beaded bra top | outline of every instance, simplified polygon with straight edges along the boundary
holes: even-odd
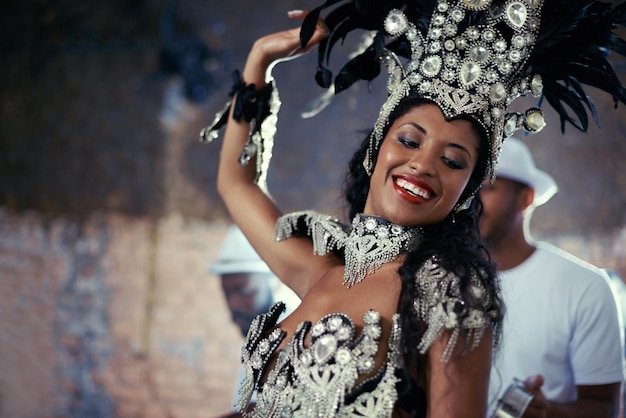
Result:
[[[396,385],[398,381],[395,371],[401,367],[402,361],[399,350],[400,329],[397,314],[393,316],[392,334],[390,338],[386,363],[369,379],[355,387],[355,382],[360,375],[374,371],[374,357],[380,349],[379,340],[381,335],[380,316],[376,311],[370,310],[363,317],[365,326],[357,338],[354,323],[347,315],[340,313],[326,315],[314,325],[304,321],[293,335],[288,345],[279,351],[276,363],[267,376],[267,380],[262,384],[260,380],[266,365],[286,335],[280,328],[274,328],[278,317],[285,307],[280,301],[272,307],[267,314],[263,314],[256,318],[251,327],[242,351],[242,356],[247,376],[241,389],[240,411],[244,411],[254,389],[258,389],[257,404],[251,416],[256,417],[372,417],[390,417],[397,398]],[[311,334],[311,343],[309,347],[304,346],[307,334]],[[365,390],[374,383],[374,390]]]
[[[372,309],[363,314],[364,327],[358,335],[353,320],[345,314],[339,312],[326,315],[314,324],[309,321],[301,323],[286,345],[277,350],[287,335],[277,324],[278,318],[284,309],[282,302],[277,302],[267,313],[259,315],[252,323],[242,349],[242,361],[245,367],[246,377],[240,389],[241,397],[238,407],[243,413],[254,391],[258,390],[256,407],[249,417],[391,417],[398,397],[399,372],[404,366],[400,342],[402,331],[398,313],[391,318],[391,334],[385,347],[380,340],[382,332],[380,314]],[[468,349],[475,348],[491,323],[490,312],[492,301],[476,274],[472,275],[467,296],[463,296],[460,289],[460,278],[444,269],[433,258],[427,260],[415,276],[418,294],[414,302],[414,312],[418,320],[426,324],[426,329],[417,348],[423,355],[446,330],[452,332],[448,344],[441,357],[441,361],[448,361],[462,334]],[[333,222],[328,223],[328,218],[316,215],[308,219],[310,230],[319,232],[318,238],[326,237],[327,249],[332,248],[333,234],[323,234],[327,227],[345,232],[349,229]],[[381,349],[386,351],[386,359],[376,371],[374,358]],[[357,385],[357,380],[364,375],[372,376]],[[275,356],[277,360],[269,370],[268,365]],[[305,343],[310,335],[310,345]]]

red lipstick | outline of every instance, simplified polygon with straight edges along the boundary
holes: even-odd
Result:
[[[394,189],[399,196],[410,203],[417,204],[421,204],[429,201],[435,196],[435,192],[429,184],[414,177],[405,175],[397,175],[392,176]]]

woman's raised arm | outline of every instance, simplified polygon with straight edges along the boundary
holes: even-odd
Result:
[[[301,238],[294,238],[278,243],[274,241],[274,230],[277,218],[282,214],[271,198],[255,183],[256,169],[253,161],[243,167],[238,163],[239,157],[248,139],[250,124],[243,119],[237,121],[232,118],[233,104],[227,123],[221,153],[218,171],[217,189],[233,220],[240,228],[255,249],[277,276],[302,297],[313,281],[321,275],[328,264],[324,258],[313,255],[312,246],[309,240]],[[242,75],[242,81],[247,85],[254,84],[256,91],[266,86],[266,72],[275,61],[305,52],[326,36],[325,25],[320,21],[311,40],[305,49],[300,48],[299,27],[265,36],[255,42],[249,54]],[[301,20],[307,13],[303,11],[291,11],[288,17]]]

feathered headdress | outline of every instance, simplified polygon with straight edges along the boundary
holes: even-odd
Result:
[[[502,141],[520,128],[533,133],[540,131],[545,124],[540,106],[544,98],[559,114],[563,131],[567,121],[581,131],[587,131],[589,114],[597,121],[596,110],[584,91],[584,84],[610,93],[616,103],[626,103],[626,92],[607,58],[611,51],[626,56],[626,43],[613,31],[625,23],[626,8],[624,4],[614,7],[607,3],[590,0],[434,0],[406,1],[328,0],[308,14],[301,27],[301,41],[304,46],[313,34],[317,20],[326,9],[332,9],[324,18],[330,34],[319,46],[316,79],[318,84],[336,95],[360,80],[371,81],[380,74],[382,64],[389,71],[388,98],[382,108],[371,139],[369,156],[364,163],[366,170],[371,173],[373,163],[371,154],[379,145],[390,114],[401,99],[414,94],[431,100],[438,104],[447,118],[462,116],[470,117],[483,126],[490,136],[491,148],[488,174],[493,177]],[[356,30],[363,30],[367,35],[358,52],[353,54],[334,77],[328,66],[329,59],[335,45]],[[529,93],[538,98],[538,104],[522,113],[509,111],[512,100]],[[327,104],[321,101],[318,109],[309,111],[314,114]]]
[[[319,43],[316,82],[328,90],[312,104],[302,116],[312,117],[329,104],[333,96],[347,89],[359,80],[371,81],[381,74],[381,66],[385,66],[389,75],[387,83],[388,97],[375,124],[364,166],[369,175],[373,169],[373,157],[380,144],[391,113],[403,98],[414,95],[436,102],[447,118],[468,117],[480,124],[488,134],[490,148],[486,177],[493,178],[502,142],[520,128],[536,134],[546,125],[541,108],[544,99],[559,113],[562,132],[567,122],[583,132],[587,130],[590,116],[597,122],[596,111],[583,86],[592,86],[611,95],[615,103],[626,103],[626,92],[608,59],[612,52],[626,57],[626,43],[615,31],[626,23],[626,2],[617,6],[593,0],[327,0],[323,4],[309,12],[302,24],[300,35],[302,46],[308,43],[323,12],[330,11],[323,17],[330,35]],[[269,68],[267,76],[268,87],[258,92],[241,82],[237,73],[231,96],[238,95],[233,115],[238,120],[242,117],[251,123],[250,136],[239,160],[243,166],[256,155],[258,184],[264,187],[272,151],[273,140],[280,102]],[[357,49],[334,76],[328,65],[335,46],[353,32],[362,32],[363,38]],[[212,141],[227,121],[231,101],[217,114],[211,125],[201,131],[201,141]],[[537,98],[537,105],[522,112],[511,111],[511,104],[516,98],[530,94]]]

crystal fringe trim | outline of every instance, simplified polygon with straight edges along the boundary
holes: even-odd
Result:
[[[345,266],[343,282],[348,287],[361,282],[368,274],[372,274],[384,264],[393,260],[400,254],[407,252],[416,246],[422,233],[420,227],[409,227],[393,224],[378,216],[373,215],[357,214],[353,220],[351,228],[345,225],[338,219],[312,211],[300,211],[281,216],[277,221],[275,239],[281,241],[291,237],[297,228],[299,223],[303,222],[307,229],[307,235],[313,240],[314,254],[319,255],[324,255],[334,250],[344,250],[345,258]]]
[[[256,157],[256,184],[266,193],[268,193],[267,184],[267,176],[272,155],[274,143],[275,134],[277,130],[278,116],[281,105],[279,94],[274,79],[270,77],[267,81],[271,88],[271,92],[269,102],[269,115],[262,120],[254,119],[250,121],[250,127],[248,139],[241,153],[238,161],[241,166],[246,166],[253,157]],[[200,131],[200,142],[211,142],[218,138],[220,129],[226,124],[231,107],[231,100],[229,100],[221,110],[217,112],[211,124]]]
[[[465,347],[471,351],[478,346],[485,331],[490,326],[493,302],[481,281],[476,270],[472,270],[470,279],[468,296],[464,296],[461,292],[461,282],[458,276],[444,269],[435,258],[429,258],[416,273],[415,281],[418,294],[414,301],[414,309],[418,318],[426,323],[427,327],[417,348],[424,355],[432,344],[446,331],[452,332],[440,360],[447,363],[452,356],[460,336],[465,335]]]

